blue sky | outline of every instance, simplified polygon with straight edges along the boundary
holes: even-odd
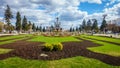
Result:
[[[37,25],[43,24],[41,25],[48,26],[53,25],[54,22],[56,17],[59,17],[62,25],[64,25],[64,28],[67,28],[73,25],[75,27],[81,24],[83,19],[87,19],[86,20],[95,18],[96,19],[97,19],[99,24],[101,24],[102,16],[105,14],[107,14],[107,18],[106,19],[107,21],[114,20],[120,18],[120,0],[0,0],[0,21],[2,21],[4,15],[4,11],[6,8],[7,3],[11,8],[12,12],[14,16],[15,17],[11,20],[12,24],[15,24],[16,20],[15,21],[16,12],[18,11],[20,12],[22,17],[25,15],[27,17],[28,21],[31,21]]]

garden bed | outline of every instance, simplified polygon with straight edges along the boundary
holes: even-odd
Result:
[[[17,41],[13,43],[2,45],[1,44],[0,48],[9,49],[15,49],[10,52],[5,54],[0,54],[0,58],[1,60],[4,59],[11,57],[15,57],[16,56],[26,59],[44,60],[56,60],[60,59],[73,57],[77,56],[81,56],[85,57],[92,58],[96,59],[108,64],[113,65],[119,66],[120,64],[120,57],[116,57],[104,54],[96,53],[91,51],[86,48],[88,47],[92,47],[101,46],[101,45],[93,43],[93,42],[86,40],[78,38],[79,39],[84,41],[80,42],[79,41],[73,42],[65,42],[61,43],[63,44],[63,50],[61,51],[44,51],[43,48],[45,47],[41,46],[45,43],[41,42],[32,42],[23,40],[19,41]]]

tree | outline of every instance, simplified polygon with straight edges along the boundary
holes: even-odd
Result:
[[[86,20],[84,19],[82,23],[82,30],[85,31],[86,31]]]
[[[80,28],[76,27],[76,31],[79,31],[79,29]]]
[[[20,32],[22,28],[21,21],[21,16],[19,12],[17,12],[16,21],[16,29],[19,33]]]
[[[107,14],[103,15],[103,19],[102,23],[100,27],[100,30],[105,33],[105,31],[107,24],[105,19],[107,15],[105,15]]]
[[[42,30],[44,32],[46,32],[46,30],[44,26]]]
[[[91,31],[92,25],[90,18],[87,22],[86,26],[86,30],[89,31]]]
[[[22,24],[22,30],[27,31],[28,26],[27,22],[27,18],[24,16]]]
[[[39,31],[42,32],[42,26],[39,26]]]
[[[39,29],[38,25],[36,28],[36,31],[40,30]]]
[[[100,25],[100,30],[104,32],[105,32],[105,29],[107,25],[105,18],[102,22],[101,27]]]
[[[69,31],[72,32],[72,28],[71,26]]]
[[[10,32],[12,31],[8,28],[11,26],[10,19],[14,18],[13,17],[11,10],[9,6],[10,5],[7,5],[7,9],[5,11],[5,15],[4,13],[5,19],[5,20],[7,24],[8,27],[5,29]]]
[[[32,31],[32,25],[30,20],[28,25],[27,23],[27,31],[30,30],[28,31]]]
[[[36,31],[36,27],[34,23],[33,22],[32,29],[34,32]]]
[[[98,24],[96,19],[95,18],[92,26],[92,30],[95,32],[98,32]]]

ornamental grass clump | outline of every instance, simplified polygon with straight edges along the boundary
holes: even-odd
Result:
[[[49,51],[61,51],[63,49],[63,45],[60,43],[56,43],[52,44],[46,43],[44,47],[44,50]]]

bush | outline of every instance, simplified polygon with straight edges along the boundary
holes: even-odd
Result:
[[[53,50],[57,51],[58,49],[59,51],[63,49],[63,45],[60,43],[55,43],[57,44],[53,44]]]
[[[52,51],[53,49],[53,45],[46,43],[45,46],[44,50],[45,49],[47,51]]]
[[[44,49],[44,50],[49,51],[59,51],[63,49],[63,45],[60,43],[50,44],[46,43]]]

